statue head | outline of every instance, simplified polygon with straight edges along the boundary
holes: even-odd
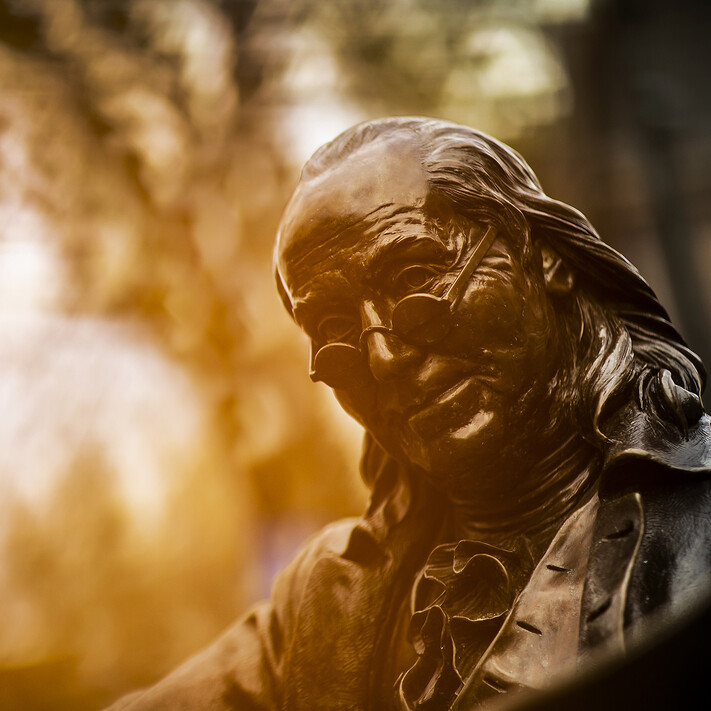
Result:
[[[307,164],[280,226],[275,258],[277,281],[284,303],[312,342],[311,375],[332,386],[339,401],[395,459],[421,470],[443,489],[459,488],[479,470],[479,488],[502,471],[520,469],[520,461],[545,447],[548,433],[564,429],[579,432],[590,441],[603,437],[598,426],[608,404],[646,369],[668,368],[677,382],[698,394],[702,386],[702,365],[686,347],[656,297],[632,265],[604,243],[579,211],[545,196],[529,166],[512,149],[472,129],[442,121],[416,118],[394,118],[359,124],[320,149]]]

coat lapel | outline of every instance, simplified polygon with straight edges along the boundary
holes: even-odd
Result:
[[[602,646],[609,650],[624,651],[624,614],[631,573],[644,531],[644,517],[640,493],[633,492],[610,500],[602,500],[594,526],[586,579],[583,591],[580,619],[580,654],[586,657],[588,650]]]

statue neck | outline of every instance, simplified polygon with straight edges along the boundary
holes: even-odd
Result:
[[[449,534],[454,538],[469,538],[488,541],[500,545],[523,536],[546,544],[568,516],[594,494],[599,476],[601,459],[598,451],[577,433],[567,437],[549,453],[531,462],[522,463],[522,469],[515,481],[521,482],[483,500],[450,500],[453,527]],[[513,480],[502,470],[500,480],[506,482]]]

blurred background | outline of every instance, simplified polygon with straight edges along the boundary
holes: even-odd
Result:
[[[145,0],[0,0],[0,709],[93,709],[134,687],[149,684],[217,635],[250,603],[268,593],[272,578],[305,538],[331,519],[360,512],[367,498],[357,472],[361,433],[339,410],[326,388],[308,381],[306,343],[284,313],[272,284],[271,257],[275,229],[302,165],[314,149],[356,121],[391,114],[425,114],[459,121],[493,134],[523,152],[550,195],[575,205],[589,216],[605,240],[627,255],[650,281],[694,348],[709,359],[711,236],[711,4],[703,0]]]

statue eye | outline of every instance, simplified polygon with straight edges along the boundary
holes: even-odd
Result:
[[[353,319],[342,316],[325,317],[319,324],[318,329],[318,334],[321,341],[327,343],[346,341],[353,337],[357,329],[357,325]]]
[[[437,273],[434,269],[421,265],[414,265],[405,268],[399,273],[395,279],[395,288],[400,293],[410,293],[424,290],[431,285]]]

